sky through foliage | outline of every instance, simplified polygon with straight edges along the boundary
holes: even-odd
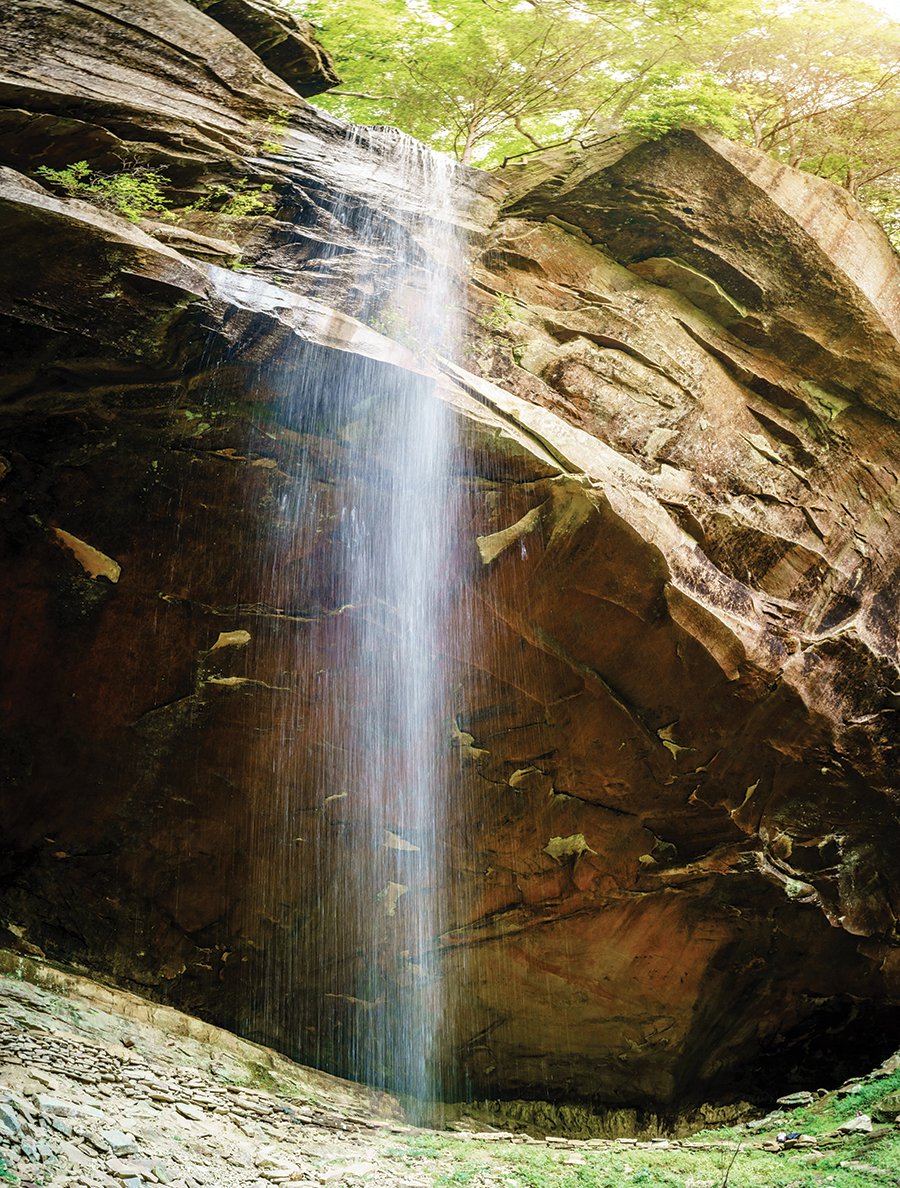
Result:
[[[900,22],[899,0],[595,0],[281,0],[284,5],[313,22],[337,62],[344,84],[316,102],[353,122],[393,124],[468,163],[491,168],[508,158],[558,143],[584,141],[625,127],[654,137],[687,124],[711,127],[847,188],[873,210],[895,237],[900,237]]]

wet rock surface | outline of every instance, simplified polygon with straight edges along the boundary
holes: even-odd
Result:
[[[454,925],[437,943],[460,1002],[447,1049],[448,1094],[593,1102],[665,1114],[710,1100],[738,1100],[863,1071],[890,1049],[899,994],[896,721],[897,263],[875,227],[840,192],[706,135],[686,133],[647,145],[624,140],[495,179],[459,174],[475,256],[469,355],[447,365],[441,394],[458,412],[464,449],[455,466],[471,513],[459,560],[459,615],[477,610],[478,666],[460,664],[458,714],[445,733],[456,774],[452,790]],[[342,1072],[361,1010],[353,970],[337,959],[330,873],[364,855],[350,803],[327,792],[329,727],[316,716],[322,679],[352,693],[353,676],[335,664],[356,612],[333,580],[349,429],[289,400],[299,375],[320,374],[325,395],[348,366],[366,368],[374,399],[415,398],[418,361],[402,341],[402,308],[367,328],[353,318],[392,260],[357,239],[355,225],[390,220],[409,228],[406,257],[427,271],[423,213],[379,165],[380,130],[348,143],[343,127],[312,110],[233,33],[181,0],[77,6],[57,0],[15,0],[0,35],[12,52],[0,83],[2,162],[0,517],[3,529],[3,828],[0,889],[7,943],[101,970],[127,984]],[[140,223],[47,187],[33,170],[83,159],[106,171],[134,162],[168,171],[172,217]],[[313,474],[319,533],[278,518],[295,483]],[[218,185],[260,193],[252,215],[189,208]],[[396,848],[397,885],[434,892],[420,858]],[[342,223],[333,214],[349,190],[355,215]],[[391,912],[373,908],[390,950]]]

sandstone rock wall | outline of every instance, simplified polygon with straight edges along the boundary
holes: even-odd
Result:
[[[201,10],[238,37],[280,78],[287,83],[300,95],[309,96],[321,93],[340,82],[332,59],[318,40],[313,26],[270,0],[190,0]]]
[[[898,266],[880,232],[842,192],[705,133],[684,132],[650,144],[617,138],[578,157],[552,156],[499,180],[460,171],[460,211],[475,253],[468,353],[447,365],[442,395],[457,410],[467,450],[457,463],[472,522],[458,562],[459,615],[475,622],[478,664],[460,662],[458,715],[446,732],[456,771],[451,800],[455,925],[437,942],[459,1003],[446,1037],[449,1092],[581,1100],[658,1109],[755,1092],[776,1073],[818,1079],[823,1033],[829,1068],[890,1046],[900,988],[896,775]],[[329,743],[317,714],[321,680],[353,683],[334,661],[354,623],[333,575],[346,437],[327,417],[327,394],[348,368],[365,367],[376,403],[401,387],[414,399],[421,362],[354,316],[394,263],[354,229],[383,220],[409,228],[406,257],[427,272],[426,212],[378,166],[379,130],[353,141],[266,68],[220,5],[15,0],[2,33],[11,66],[0,78],[0,333],[6,365],[0,387],[0,522],[3,528],[3,794],[0,903],[10,936],[342,1072],[360,1010],[332,896],[333,871],[366,857],[350,805],[324,799]],[[167,173],[174,218],[140,223],[44,186],[34,170],[84,159],[100,171],[148,166]],[[195,207],[216,185],[272,195],[240,218]],[[320,533],[277,514],[299,478],[313,483]],[[322,404],[301,408],[289,398],[298,376],[320,375]],[[429,887],[429,873],[398,852],[404,878]]]

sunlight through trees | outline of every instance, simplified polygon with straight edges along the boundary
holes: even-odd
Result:
[[[858,0],[420,0],[408,3],[397,0],[281,0],[288,8],[314,22],[339,65],[344,84],[316,102],[353,122],[393,124],[465,162],[489,168],[545,146],[595,138],[623,128],[654,136],[687,125],[711,127],[762,149],[791,165],[829,178],[863,200],[895,236],[900,234],[900,33],[895,0],[866,4]]]

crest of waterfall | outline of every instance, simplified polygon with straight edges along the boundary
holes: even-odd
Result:
[[[438,394],[437,356],[455,350],[457,280],[466,252],[455,227],[453,163],[393,129],[350,131],[352,187],[329,206],[337,240],[315,262],[325,275],[336,258],[347,268],[342,234],[366,249],[355,254],[362,264],[346,278],[348,302],[358,318],[399,343],[407,366],[387,369],[348,351],[344,368],[324,373],[303,357],[283,370],[280,419],[296,427],[296,482],[288,485],[260,550],[272,573],[273,605],[298,609],[327,637],[314,688],[295,693],[297,725],[312,705],[326,727],[314,754],[298,753],[287,725],[272,750],[272,794],[277,800],[279,829],[252,842],[258,865],[258,910],[292,936],[288,944],[274,940],[251,993],[251,1011],[281,1017],[281,1030],[316,1031],[313,1052],[324,1065],[373,1085],[386,1085],[417,1102],[433,1101],[438,1091],[441,1037],[450,1006],[438,958],[439,938],[445,927],[448,782],[459,764],[450,658],[463,646],[452,626],[461,515],[459,485],[450,480],[460,457],[454,416]],[[288,903],[293,863],[313,863],[314,902]],[[398,209],[359,202],[366,189],[360,170],[377,175],[379,194],[396,192]],[[330,443],[329,467],[319,472],[307,446],[311,440]],[[298,1005],[312,973],[322,989],[316,1004]],[[316,606],[307,591],[314,570],[320,592]],[[316,543],[324,536],[333,542],[323,563]],[[298,1035],[298,1052],[311,1053],[306,1035]]]

